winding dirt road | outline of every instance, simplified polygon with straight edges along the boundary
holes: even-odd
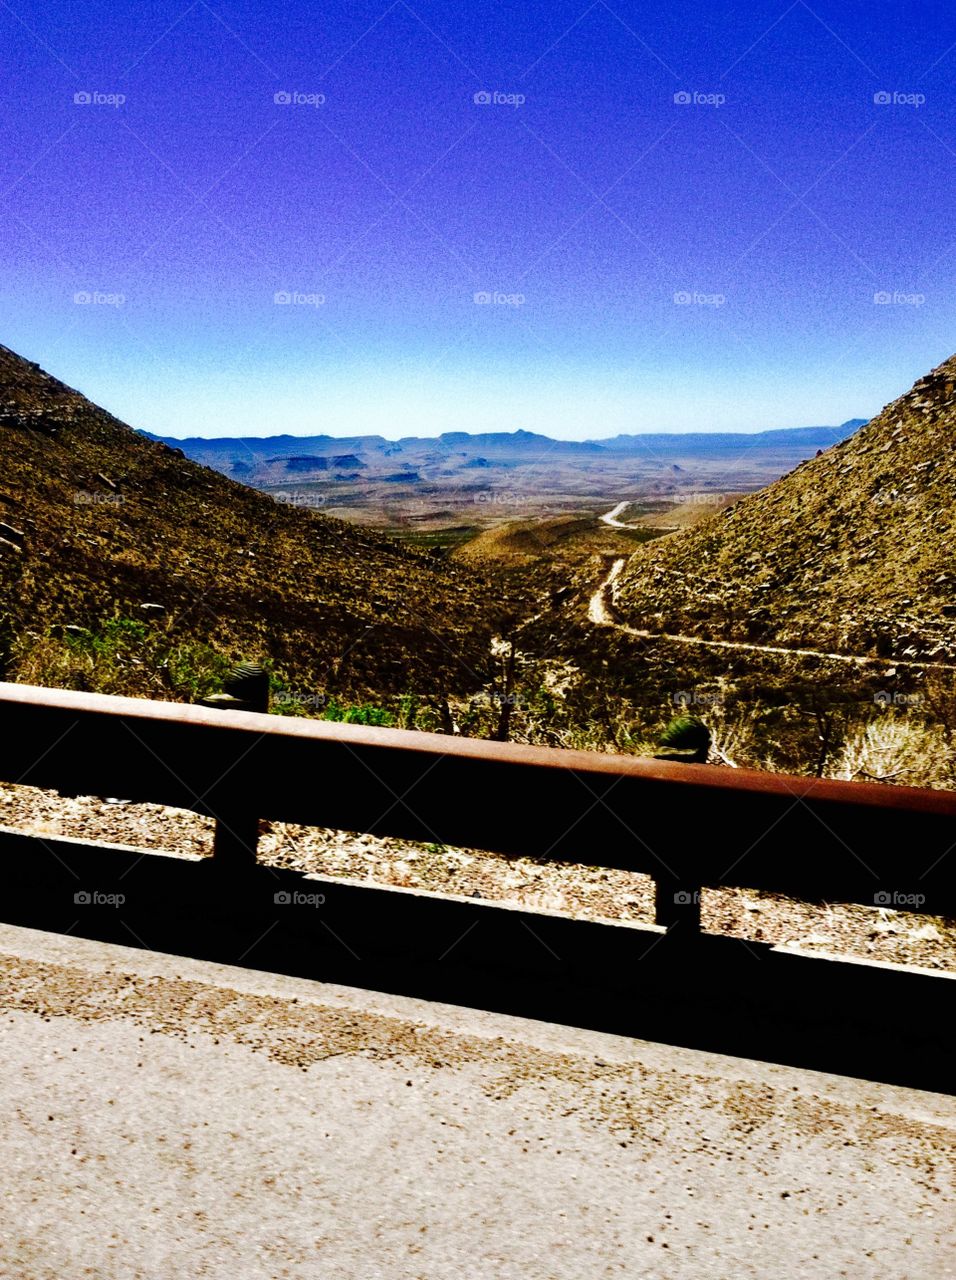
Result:
[[[627,557],[621,557],[614,561],[609,572],[589,600],[588,621],[599,626],[613,626],[624,633],[637,638],[666,640],[683,644],[713,649],[820,658],[860,666],[903,667],[909,669],[932,669],[956,671],[956,665],[927,660],[921,661],[853,655],[802,648],[766,645],[748,642],[707,639],[686,634],[659,632],[631,627],[617,621],[612,613],[613,585],[623,570]]]
[[[627,631],[631,630],[616,622],[609,609],[609,605],[613,584],[616,579],[622,571],[627,559],[622,557],[614,561],[610,571],[598,588],[590,598],[588,612],[588,618],[594,625],[609,626],[618,626]]]
[[[600,521],[611,527],[626,529],[634,526],[618,519],[620,515],[631,503],[628,501],[622,501],[615,506],[612,510],[599,517]]]

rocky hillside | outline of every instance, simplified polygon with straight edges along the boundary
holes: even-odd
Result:
[[[622,621],[651,630],[863,654],[953,660],[956,655],[956,360],[953,356],[847,440],[805,462],[781,480],[686,531],[644,547],[630,559],[616,586],[613,602]]]
[[[281,503],[186,459],[178,449],[147,439],[5,347],[0,347],[0,636],[5,654],[23,633],[70,627],[94,627],[106,616],[141,618],[178,636],[206,641],[228,655],[271,660],[301,687],[350,692],[466,690],[476,685],[493,627],[483,579],[469,569],[365,533],[348,524]]]

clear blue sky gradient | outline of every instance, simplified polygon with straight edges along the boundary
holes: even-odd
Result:
[[[166,434],[377,433],[393,435],[524,428],[573,439],[644,430],[752,430],[868,417],[956,347],[956,5],[885,0],[748,0],[728,2],[606,0],[364,0],[316,5],[289,0],[179,0],[139,3],[4,0],[0,5],[0,182],[3,342],[29,356],[133,425]]]

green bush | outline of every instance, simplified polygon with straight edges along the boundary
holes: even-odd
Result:
[[[172,639],[164,626],[116,614],[89,628],[70,631],[58,626],[39,633],[23,633],[11,643],[7,675],[16,681],[48,687],[191,702],[221,690],[223,679],[231,667],[230,657],[203,643]]]
[[[392,727],[396,724],[395,716],[387,709],[369,704],[349,707],[344,707],[332,700],[324,710],[321,718],[326,720],[351,724],[381,727]]]

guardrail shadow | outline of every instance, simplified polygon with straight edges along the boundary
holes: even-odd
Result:
[[[699,933],[678,921],[669,929],[592,922],[412,891],[345,883],[255,865],[237,872],[208,859],[197,860],[0,832],[0,917],[7,923],[218,962],[582,1027],[693,1048],[942,1092],[956,1092],[956,976],[792,953],[764,944]]]

